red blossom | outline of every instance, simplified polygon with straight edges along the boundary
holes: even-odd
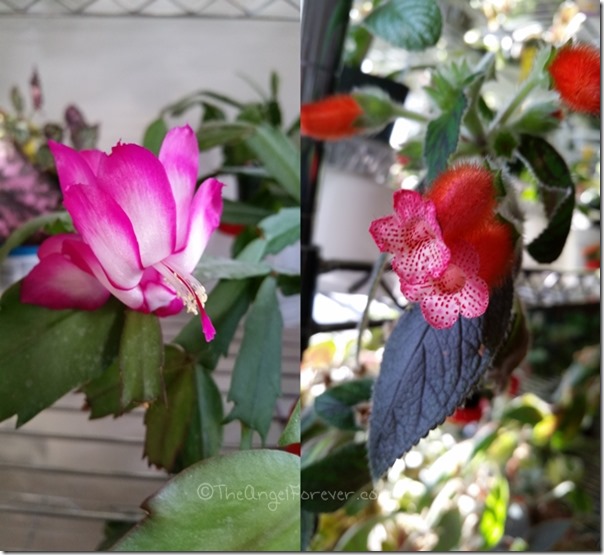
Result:
[[[325,98],[318,101],[302,105],[300,117],[301,134],[319,140],[333,140],[350,137],[359,134],[363,129],[354,125],[356,120],[363,114],[362,108],[352,96],[342,94]]]
[[[575,44],[561,47],[548,69],[553,81],[553,86],[558,92],[563,101],[571,110],[596,115],[600,114],[600,53],[599,48],[588,44]]]

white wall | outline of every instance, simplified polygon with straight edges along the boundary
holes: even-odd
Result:
[[[237,74],[244,74],[267,90],[270,70],[276,70],[282,79],[281,99],[286,123],[298,115],[300,82],[299,59],[299,23],[294,21],[277,21],[234,19],[119,17],[80,17],[0,16],[0,108],[7,107],[10,87],[16,84],[26,89],[33,67],[38,67],[45,98],[44,116],[49,119],[60,119],[67,104],[73,101],[80,107],[89,121],[101,123],[100,148],[108,149],[120,139],[125,142],[140,142],[145,128],[164,106],[195,90],[207,88],[247,101],[257,98],[256,94]]]

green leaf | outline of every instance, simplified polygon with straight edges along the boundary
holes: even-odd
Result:
[[[195,395],[196,389],[194,373],[194,363],[183,350],[175,346],[167,346],[165,351],[164,376],[166,391],[166,399],[160,398],[147,409],[144,420],[146,428],[144,454],[148,458],[149,463],[168,470],[172,469],[177,456],[183,448],[189,425],[194,414]]]
[[[228,199],[224,199],[223,202],[224,203],[221,221],[232,224],[255,225],[261,220],[271,215],[271,211],[267,209],[257,206],[238,201],[233,201]]]
[[[433,551],[438,552],[444,552],[453,551],[458,548],[461,537],[463,522],[459,509],[456,507],[450,507],[442,514],[434,524],[433,528],[438,536],[438,543],[433,547]]]
[[[164,119],[160,117],[152,122],[145,131],[143,139],[143,146],[152,152],[157,155],[161,147],[163,141],[168,131],[168,127]]]
[[[271,268],[266,262],[250,262],[234,259],[221,258],[204,255],[201,259],[197,267],[194,271],[194,276],[202,282],[202,283],[216,279],[233,279],[237,280],[266,275],[271,272]]]
[[[200,431],[200,438],[199,445],[201,458],[208,458],[218,454],[222,445],[223,437],[223,429],[224,411],[221,393],[211,374],[206,370],[198,365],[195,370],[195,380],[197,396],[197,413]]]
[[[349,443],[336,449],[323,458],[302,468],[301,474],[302,492],[301,508],[313,512],[331,512],[338,509],[354,498],[357,491],[371,481],[368,468],[366,447],[364,443]]]
[[[294,243],[300,239],[300,208],[283,208],[276,214],[262,220],[259,225],[264,234],[264,238],[267,242],[265,254],[274,254],[278,253],[286,247]]]
[[[280,290],[283,295],[288,296],[300,294],[301,290],[301,274],[292,274],[280,273],[277,277],[277,283]]]
[[[203,124],[197,131],[197,137],[200,150],[205,151],[217,147],[237,143],[254,134],[254,126],[243,122],[234,122],[210,121]]]
[[[529,135],[521,135],[521,141],[518,149],[519,155],[538,181],[539,190],[548,220],[548,224],[541,234],[528,245],[527,249],[530,255],[537,261],[541,263],[550,263],[557,259],[564,247],[571,225],[575,202],[575,187],[569,170],[563,158],[548,142],[541,138]]]
[[[427,167],[427,182],[431,183],[437,175],[443,171],[447,166],[450,156],[456,151],[459,137],[462,119],[467,105],[467,100],[463,92],[458,92],[457,96],[450,111],[444,112],[437,118],[428,123],[425,140],[424,155]]]
[[[265,125],[259,125],[254,128],[254,133],[246,139],[246,144],[253,151],[267,171],[295,201],[300,202],[300,154],[290,139],[281,130]]]
[[[340,429],[349,430],[356,430],[361,429],[358,425],[356,421],[354,408],[357,404],[371,400],[371,393],[374,381],[373,377],[363,379],[353,380],[335,386],[330,388],[316,398],[314,404],[314,408],[317,414],[330,425]]]
[[[0,366],[2,373],[0,384],[0,422],[16,414],[19,427],[62,396],[100,374],[110,365],[117,355],[123,315],[123,306],[112,300],[96,311],[54,310],[20,303],[20,282],[5,292],[0,299]]]
[[[251,450],[205,460],[184,470],[144,503],[143,507],[148,515],[142,522],[113,547],[115,551],[296,551],[300,549],[299,457],[275,450]]]
[[[435,0],[391,0],[381,4],[366,17],[362,24],[373,34],[397,47],[412,51],[419,51],[436,44],[440,36],[442,28],[442,18],[440,10]]]
[[[269,276],[262,283],[245,321],[243,339],[235,364],[227,400],[234,402],[234,406],[226,421],[237,419],[258,432],[264,442],[269,429],[277,398],[280,394],[282,337],[283,323],[277,296],[276,278]]]
[[[118,416],[136,407],[137,403],[131,403],[128,407],[123,407],[121,402],[122,382],[118,359],[116,359],[113,364],[103,371],[101,375],[91,380],[80,389],[86,395],[86,406],[90,411],[90,419],[95,419],[104,417],[109,415]]]
[[[489,549],[497,545],[503,536],[507,515],[507,508],[509,500],[509,487],[506,478],[502,476],[498,476],[494,485],[485,500],[485,507],[479,525],[479,529],[484,541],[484,548]]]
[[[58,221],[62,222],[65,225],[71,225],[71,216],[66,212],[52,212],[54,213],[45,214],[31,219],[24,223],[12,232],[0,248],[0,263],[2,263],[13,249],[24,243],[30,237],[39,230],[44,227],[53,224]]]
[[[286,426],[281,435],[278,441],[278,446],[285,446],[296,443],[300,443],[301,439],[300,435],[301,407],[300,399],[298,399]]]
[[[159,321],[156,315],[127,310],[122,335],[120,342],[119,363],[122,378],[121,407],[126,407],[132,402],[146,402],[155,400],[160,394],[162,389],[162,368],[164,351],[162,333]]]

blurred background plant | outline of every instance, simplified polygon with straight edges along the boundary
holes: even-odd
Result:
[[[11,232],[31,218],[52,212],[60,208],[61,196],[53,158],[47,145],[48,139],[68,144],[77,150],[95,148],[97,143],[99,128],[99,124],[89,125],[80,109],[72,103],[65,108],[63,122],[44,121],[44,98],[41,80],[35,68],[29,81],[28,94],[24,94],[21,88],[15,84],[10,91],[11,106],[7,108],[0,108],[0,244],[4,242]],[[42,234],[28,238],[28,242],[34,244],[41,242]]]
[[[491,550],[532,551],[569,550],[598,551],[600,540],[600,451],[593,448],[600,438],[600,347],[588,333],[574,339],[578,348],[567,367],[550,372],[557,377],[545,382],[533,382],[532,350],[521,367],[515,369],[507,392],[494,396],[489,389],[478,390],[458,410],[395,463],[380,481],[372,483],[364,462],[364,452],[350,448],[350,441],[366,434],[372,385],[378,373],[383,350],[383,327],[364,331],[361,354],[356,356],[357,337],[353,331],[317,335],[305,353],[302,368],[302,397],[306,407],[302,413],[303,471],[304,491],[327,491],[335,496],[311,500],[309,492],[302,502],[307,520],[319,512],[315,533],[307,536],[309,551],[408,551]],[[550,326],[551,333],[563,333],[564,321]],[[346,492],[346,498],[336,499],[337,492]]]

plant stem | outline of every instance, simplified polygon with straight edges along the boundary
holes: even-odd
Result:
[[[241,421],[241,433],[240,446],[240,450],[250,450],[252,447],[252,440],[253,430]]]
[[[498,126],[505,124],[510,117],[539,83],[541,80],[537,78],[528,78],[519,90],[504,109],[498,112],[492,122],[489,128],[488,135],[490,136]]]
[[[424,115],[417,112],[411,111],[397,105],[395,105],[393,112],[396,116],[418,122],[423,123],[427,123],[431,120]]]

